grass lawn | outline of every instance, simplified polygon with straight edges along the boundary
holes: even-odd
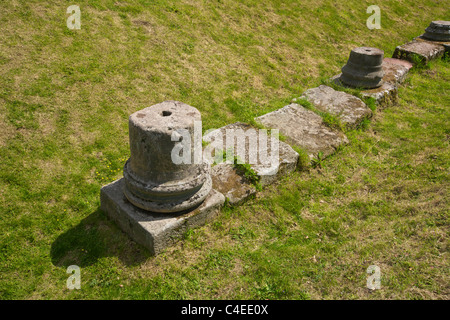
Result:
[[[69,30],[66,25],[68,1],[5,0],[0,8],[0,299],[450,299],[449,224],[450,60],[433,61],[427,68],[413,69],[399,91],[399,104],[376,112],[364,128],[347,132],[350,143],[316,167],[290,175],[241,206],[224,208],[215,222],[185,234],[185,239],[154,258],[117,228],[99,209],[99,193],[101,186],[122,176],[122,167],[128,156],[128,114],[165,100],[180,100],[201,110],[204,131],[238,121],[250,122],[253,118],[286,105],[293,98],[338,73],[353,47],[372,46],[385,50],[385,56],[391,56],[395,47],[421,34],[432,20],[449,20],[450,10],[440,1],[377,1],[381,11],[381,30],[369,30],[366,25],[368,1],[240,1],[86,0],[77,2],[81,10],[81,30]],[[367,269],[371,264],[381,267],[381,289],[373,291],[366,289]],[[81,269],[81,290],[66,289],[67,266],[78,265]]]

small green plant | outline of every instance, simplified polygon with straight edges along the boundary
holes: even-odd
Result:
[[[203,140],[202,141],[202,147],[204,148],[210,144],[211,143]]]
[[[324,157],[322,152],[319,152],[317,155],[317,157],[313,159],[311,163],[312,163],[313,168],[318,168],[316,167],[322,168],[322,164],[323,164]]]
[[[187,231],[183,234],[183,239],[188,240],[188,239],[192,239],[194,237],[195,233],[195,231],[194,230],[189,228],[190,229],[185,230]]]
[[[324,112],[316,111],[322,118],[324,124],[333,129],[337,129],[339,130],[344,131],[344,126],[338,117],[327,112]]]
[[[303,98],[299,98],[295,100],[295,103],[300,105],[309,110],[314,111],[315,109],[315,108],[307,99]]]
[[[234,167],[235,167],[237,172],[241,174],[260,191],[262,188],[259,182],[260,180],[260,176],[252,169],[250,164],[246,163],[237,163],[237,157],[235,158]]]
[[[222,158],[223,162],[227,161],[227,159],[232,158],[232,163],[238,174],[242,175],[259,190],[263,189],[262,188],[262,187],[259,182],[260,182],[260,177],[253,169],[250,164],[246,163],[239,158],[238,156],[234,155],[233,151],[230,148],[227,152],[222,150]]]
[[[297,146],[293,145],[292,148],[299,154],[299,158],[297,164],[297,169],[300,171],[306,170],[311,164],[311,161],[309,156],[306,151],[301,148]]]
[[[375,99],[372,97],[362,97],[363,102],[366,104],[369,109],[371,109],[372,112],[375,112],[377,107],[376,106],[376,99]]]
[[[429,69],[429,66],[425,58],[419,55],[414,53],[410,53],[407,58],[414,64],[414,69]]]
[[[450,62],[450,52],[448,52],[446,51],[443,56],[442,59],[444,62]]]
[[[357,125],[356,129],[359,130],[365,130],[369,127],[370,121],[370,119],[366,117],[364,118],[363,118],[361,122]]]

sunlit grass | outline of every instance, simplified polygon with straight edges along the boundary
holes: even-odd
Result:
[[[414,71],[399,92],[399,105],[377,112],[359,130],[347,132],[350,144],[308,171],[296,172],[243,206],[225,209],[213,223],[185,235],[185,239],[157,257],[150,257],[145,250],[130,240],[99,209],[99,191],[101,186],[120,177],[123,165],[128,156],[128,116],[139,109],[170,99],[187,103],[201,110],[204,131],[238,121],[252,123],[254,117],[284,106],[304,91],[339,73],[353,47],[367,45],[378,47],[389,57],[396,46],[420,35],[431,20],[446,19],[450,12],[437,1],[380,1],[382,30],[367,30],[366,25],[368,1],[319,2],[279,1],[186,1],[80,1],[82,30],[68,30],[65,23],[68,1],[4,1],[0,18],[0,205],[0,297],[4,299],[76,298],[149,299],[214,298],[258,299],[423,298],[448,298],[448,208],[449,62],[439,61],[427,68]],[[368,265],[379,264],[382,274],[382,290],[369,293],[365,286]],[[68,291],[66,268],[72,264],[81,266],[82,290]]]

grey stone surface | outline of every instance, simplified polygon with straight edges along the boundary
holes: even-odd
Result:
[[[432,21],[429,26],[425,29],[425,32],[423,36],[424,38],[435,41],[450,41],[450,21]]]
[[[382,82],[383,74],[382,64],[384,53],[382,50],[370,47],[359,47],[352,50],[346,65],[342,69],[342,74],[340,80],[345,84],[351,87],[358,88],[375,88],[381,86]]]
[[[424,34],[420,36],[413,39],[414,41],[423,42],[427,42],[436,45],[441,45],[443,46],[446,53],[449,53],[450,51],[450,40],[448,41],[435,41],[428,39],[424,38]]]
[[[239,204],[243,202],[247,199],[253,196],[256,192],[256,187],[248,181],[242,176],[238,174],[233,166],[233,165],[222,163],[216,165],[212,167],[212,172],[211,174],[212,178],[213,188],[224,195],[228,200],[231,205],[235,205]]]
[[[259,182],[262,186],[270,184],[278,180],[280,176],[288,174],[296,169],[297,163],[299,156],[289,145],[267,134],[263,131],[241,122],[237,122],[220,128],[210,132],[204,135],[203,139],[211,143],[210,145],[218,149],[227,150],[226,139],[227,135],[230,140],[232,136],[238,137],[234,141],[232,154],[237,155],[242,162],[250,164],[252,168],[260,178]],[[240,152],[239,144],[245,147]],[[253,139],[255,143],[250,144],[250,139]],[[262,156],[267,155],[267,162]],[[278,149],[272,149],[278,145]]]
[[[426,63],[433,59],[439,58],[444,54],[445,50],[444,45],[437,44],[430,42],[413,40],[412,41],[400,46],[397,46],[394,52],[393,57],[394,58],[406,60],[415,63],[419,61],[415,61],[414,56],[417,56],[420,63]]]
[[[194,132],[194,121],[201,121],[201,116],[199,111],[193,107],[177,101],[166,101],[133,113],[129,118],[129,133],[131,157],[124,166],[124,193],[130,202],[143,209],[154,212],[176,212],[183,211],[198,205],[205,199],[212,187],[210,172],[210,166],[201,162],[195,164],[194,157],[189,157],[187,163],[175,163],[172,157],[172,153],[177,144],[181,143],[173,140],[173,133],[178,138],[182,137],[186,145],[186,154],[194,155],[194,148],[198,147],[201,155],[201,132],[198,138],[194,140],[194,135],[199,133]],[[196,140],[200,145],[196,146]]]
[[[205,224],[217,216],[225,200],[224,195],[212,189],[200,206],[190,212],[184,214],[180,213],[153,213],[139,208],[130,203],[123,193],[124,179],[122,178],[111,183],[101,188],[100,196],[101,200],[101,210],[106,213],[108,217],[117,223],[117,225],[135,241],[145,247],[154,255],[158,254],[165,248],[174,244],[178,239],[182,238],[184,233],[189,229],[195,228]]]
[[[299,99],[305,99],[315,106],[314,107],[320,111],[329,113],[335,116],[339,117],[340,121],[345,124],[350,128],[354,128],[365,118],[372,116],[372,112],[362,100],[350,94],[340,91],[334,90],[333,88],[323,85],[318,87],[306,90]]]
[[[335,152],[336,148],[342,144],[348,143],[347,137],[340,131],[332,129],[323,123],[323,119],[318,115],[312,111],[306,109],[302,106],[298,104],[292,103],[282,108],[259,117],[254,120],[269,128],[278,128],[281,134],[285,136],[289,144],[298,146],[304,150],[308,155],[312,159],[316,157],[321,151],[324,157],[328,156]]]

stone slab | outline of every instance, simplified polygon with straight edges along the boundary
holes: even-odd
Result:
[[[169,246],[173,245],[177,240],[181,239],[187,230],[203,225],[217,216],[225,200],[224,196],[219,192],[212,190],[201,205],[195,209],[187,213],[182,214],[168,213],[152,213],[136,207],[129,202],[123,193],[124,179],[122,178],[101,188],[100,196],[101,202],[101,210],[106,213],[109,218],[116,222],[119,227],[135,241],[148,249],[152,255],[156,255]]]
[[[365,118],[372,117],[372,112],[362,100],[353,95],[340,91],[335,90],[329,86],[321,85],[318,87],[306,90],[299,99],[305,99],[311,103],[318,111],[327,112],[335,116],[339,117],[340,121],[348,127],[350,128],[354,128]],[[293,102],[298,101],[295,98]]]
[[[216,165],[212,167],[211,171],[211,175],[213,183],[213,188],[224,195],[227,200],[228,198],[228,203],[232,205],[237,205],[243,202],[256,194],[256,187],[236,172],[236,170],[233,165],[222,163]]]
[[[407,61],[399,59],[393,58],[384,58],[382,65],[384,73],[383,82],[387,82],[395,85],[402,83],[405,79],[409,71],[413,66],[413,64]]]
[[[311,159],[315,158],[321,151],[324,157],[331,155],[342,144],[348,143],[347,137],[340,131],[331,128],[324,124],[323,120],[320,116],[298,104],[292,103],[282,108],[259,117],[254,120],[269,128],[276,128],[280,130],[280,133],[286,137],[289,144],[298,146],[304,150]]]
[[[388,57],[384,58],[383,63],[388,63],[402,66],[406,68],[407,68],[408,72],[414,65],[411,62],[404,60],[393,58],[386,58]]]
[[[421,36],[414,38],[413,40],[417,41],[428,42],[435,45],[440,45],[444,46],[445,50],[446,53],[450,52],[450,41],[435,41],[424,38],[422,34]]]
[[[298,162],[299,156],[289,145],[267,134],[260,130],[242,122],[239,122],[219,128],[204,135],[203,140],[211,142],[211,146],[222,150],[226,150],[226,136],[227,132],[236,135],[242,134],[241,143],[245,143],[245,155],[239,157],[243,162],[248,163],[260,178],[259,182],[262,186],[270,184],[278,180],[281,176],[286,175],[295,170]],[[258,142],[260,138],[259,134],[264,134],[267,139],[267,144],[259,147],[259,141],[257,146],[250,147],[247,136],[253,131]],[[272,159],[272,145],[278,144],[278,158],[275,154],[276,150],[274,150],[274,155]],[[237,150],[237,139],[235,141],[233,154],[239,155]],[[265,153],[270,161],[266,162],[260,158]],[[217,137],[222,137],[222,139],[217,140]]]
[[[441,57],[445,51],[445,47],[442,45],[424,41],[413,40],[412,41],[400,46],[397,46],[393,54],[393,58],[401,59],[416,63],[413,57],[414,55],[418,56],[422,63],[427,63],[431,60]]]

